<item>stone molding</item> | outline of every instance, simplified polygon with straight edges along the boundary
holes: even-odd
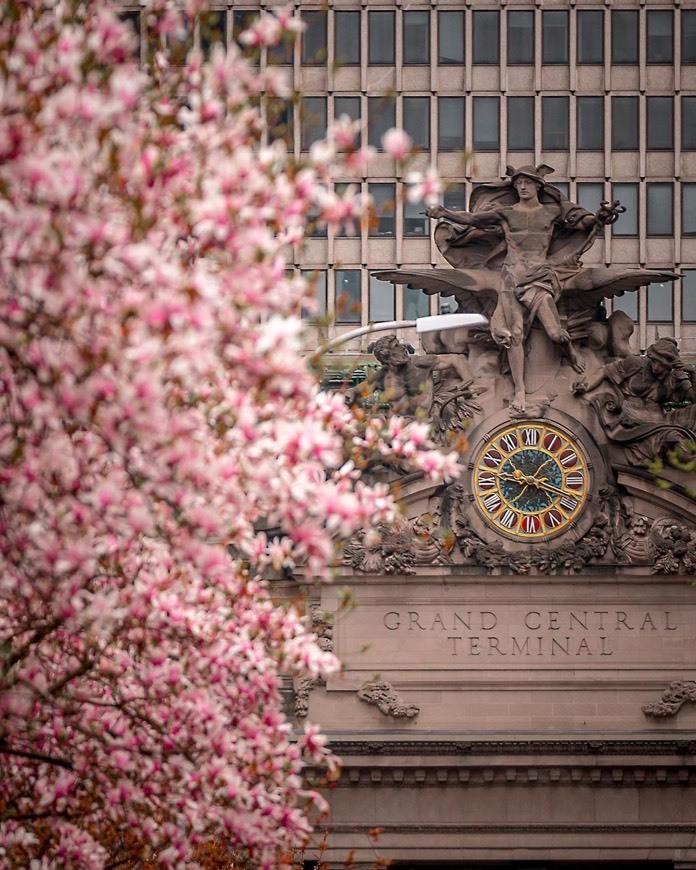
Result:
[[[653,833],[657,834],[680,833],[696,833],[696,824],[689,822],[647,823],[584,823],[562,824],[525,823],[517,824],[486,823],[436,824],[431,825],[417,824],[380,824],[380,835],[402,833],[468,834],[483,833],[517,834],[576,833],[582,834],[599,833]],[[365,834],[365,825],[333,823],[330,828],[333,833],[346,834]]]
[[[696,755],[696,734],[693,739],[632,739],[563,740],[544,739],[538,740],[462,741],[452,740],[430,741],[403,740],[365,741],[331,740],[331,750],[341,757],[358,757],[379,755],[388,756],[456,756],[523,755],[528,756],[551,755],[575,755],[670,756]]]
[[[686,768],[680,763],[673,766],[663,765],[654,768],[646,764],[635,765],[627,763],[603,766],[562,765],[544,766],[539,765],[454,767],[450,766],[418,767],[390,766],[356,767],[345,765],[334,787],[359,788],[369,787],[404,788],[480,786],[584,786],[617,788],[693,786],[696,782],[696,767]],[[313,777],[307,778],[311,784]]]

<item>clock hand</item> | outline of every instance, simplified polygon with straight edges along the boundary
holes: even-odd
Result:
[[[575,494],[571,491],[565,490],[554,486],[551,484],[547,483],[545,477],[540,480],[535,480],[534,485],[538,487],[549,491],[555,493],[562,495],[568,495],[574,498]]]

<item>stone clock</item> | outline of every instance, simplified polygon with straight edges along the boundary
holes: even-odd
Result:
[[[470,496],[474,511],[487,529],[514,541],[530,543],[546,541],[576,529],[591,499],[593,465],[581,440],[568,429],[548,420],[524,420],[505,424],[493,429],[475,445],[470,457]]]

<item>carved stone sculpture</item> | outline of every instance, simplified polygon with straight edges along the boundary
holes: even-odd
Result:
[[[645,356],[631,355],[611,361],[572,386],[576,395],[588,394],[608,437],[625,446],[627,456],[636,461],[650,460],[666,449],[688,440],[696,441],[696,378],[696,371],[682,361],[675,340],[663,337],[649,347]],[[666,409],[667,403],[685,403],[684,407]]]
[[[382,364],[381,368],[371,373],[363,384],[347,393],[350,401],[378,392],[383,403],[389,406],[391,412],[407,417],[427,418],[433,421],[435,438],[440,431],[449,432],[462,427],[462,421],[481,409],[474,400],[481,388],[472,387],[472,378],[465,355],[459,353],[411,355],[404,344],[391,334],[375,342],[371,347],[376,358]],[[437,373],[437,382],[433,378],[433,373]]]
[[[674,681],[665,689],[659,702],[651,704],[647,704],[642,707],[642,712],[647,716],[662,718],[673,716],[678,712],[685,703],[696,703],[696,681]]]
[[[411,524],[402,515],[397,515],[392,523],[380,522],[374,529],[360,530],[344,547],[344,563],[349,564],[354,568],[368,574],[384,573],[389,574],[413,574],[417,551],[417,540]]]
[[[382,681],[364,683],[358,691],[358,697],[362,700],[377,707],[382,714],[395,718],[414,718],[420,711],[418,706],[405,703],[390,683]]]
[[[613,223],[624,209],[617,202],[603,202],[594,215],[566,199],[559,190],[546,182],[546,176],[554,170],[544,164],[538,166],[508,167],[508,181],[477,186],[471,194],[469,212],[454,211],[438,206],[428,210],[428,216],[442,220],[435,229],[436,244],[453,269],[379,271],[377,278],[420,288],[427,293],[456,296],[460,310],[480,311],[490,318],[490,335],[494,343],[505,350],[513,387],[511,411],[522,416],[536,411],[527,404],[525,375],[529,362],[531,328],[538,323],[576,371],[583,371],[584,360],[575,347],[578,340],[587,335],[587,324],[595,318],[598,301],[652,282],[672,280],[678,275],[664,270],[624,269],[582,265],[580,255],[591,246],[603,225]]]

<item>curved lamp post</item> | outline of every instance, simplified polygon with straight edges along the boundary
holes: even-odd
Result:
[[[315,360],[327,352],[355,338],[375,332],[415,327],[417,333],[422,333],[460,328],[478,325],[482,326],[488,323],[488,319],[481,314],[469,313],[450,313],[423,317],[412,320],[406,320],[379,322],[352,330],[333,339],[322,345],[309,356],[309,360]]]

